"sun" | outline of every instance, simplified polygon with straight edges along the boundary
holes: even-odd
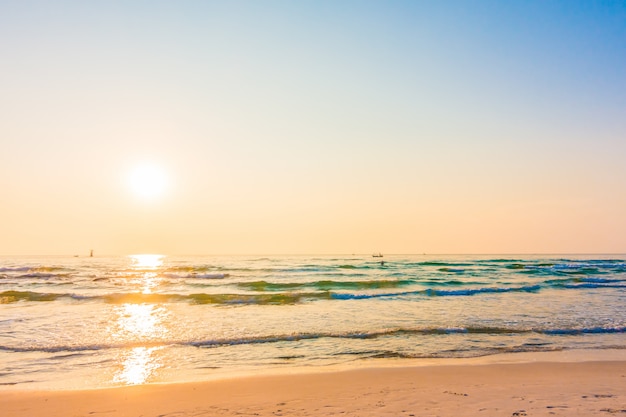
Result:
[[[154,163],[142,163],[134,167],[130,172],[128,178],[128,186],[133,195],[142,200],[154,200],[163,197],[169,186],[169,178],[165,170],[160,166]]]

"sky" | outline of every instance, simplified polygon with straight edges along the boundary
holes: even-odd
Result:
[[[626,1],[346,1],[0,1],[0,255],[48,255],[158,253],[177,255],[225,254],[478,253],[626,253]]]

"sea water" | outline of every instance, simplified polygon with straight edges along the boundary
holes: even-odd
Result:
[[[47,389],[94,388],[147,383],[195,381],[238,372],[299,367],[338,365],[389,358],[401,361],[407,358],[473,357],[508,352],[545,351],[576,349],[626,349],[626,256],[435,256],[429,255],[373,257],[369,255],[335,256],[287,256],[173,257],[157,255],[136,255],[119,257],[88,257],[0,258],[0,389]]]

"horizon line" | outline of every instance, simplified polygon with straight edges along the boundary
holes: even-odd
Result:
[[[216,253],[194,254],[172,254],[153,252],[132,252],[134,253],[119,254],[87,255],[76,254],[0,254],[0,258],[21,257],[72,257],[87,258],[91,257],[95,258],[120,257],[138,255],[157,255],[171,257],[233,256],[339,256],[368,256],[377,255],[381,253],[385,256],[555,256],[568,255],[581,256],[604,255],[617,255],[626,256],[626,252],[476,252],[444,253],[446,252],[434,253],[423,252],[421,253],[386,253],[380,252],[356,253]]]

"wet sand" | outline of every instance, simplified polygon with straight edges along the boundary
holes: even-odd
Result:
[[[173,384],[158,384],[83,391],[0,391],[0,408],[3,417],[136,416],[174,417],[193,416],[504,416],[599,416],[626,415],[626,360],[618,359],[625,355],[619,351],[607,360],[597,360],[598,356],[592,355],[581,361],[578,353],[573,359],[557,355],[504,356],[499,359],[422,362],[422,366],[397,366],[405,362],[390,361],[388,366],[329,371],[322,370],[275,375],[256,375],[195,383]]]

